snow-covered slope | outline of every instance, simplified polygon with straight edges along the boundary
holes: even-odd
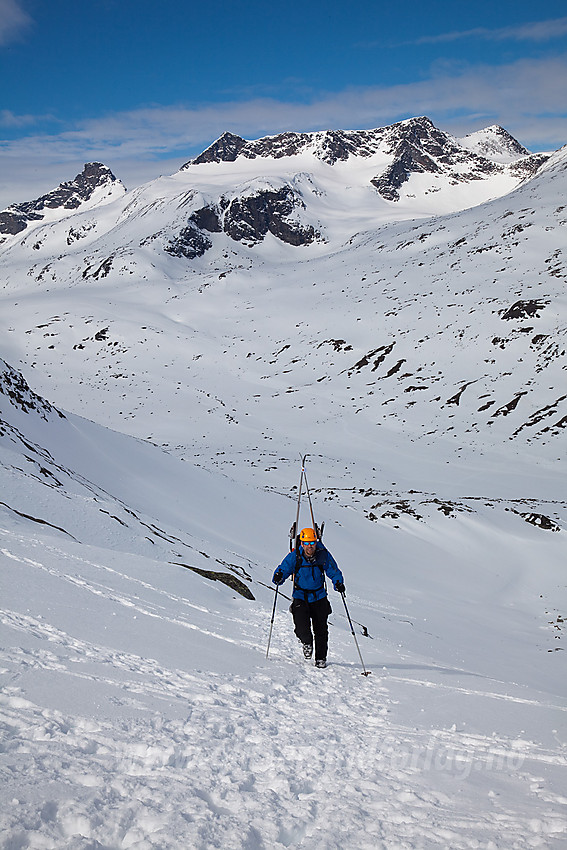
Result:
[[[183,205],[178,190],[190,170],[130,194],[115,227],[116,204],[105,205],[88,226],[83,213],[57,226],[42,226],[5,248],[0,258],[3,280],[4,353],[9,359],[35,369],[38,389],[68,409],[198,458],[207,465],[224,462],[228,471],[242,453],[271,459],[317,445],[325,456],[335,457],[345,433],[364,439],[340,454],[339,471],[347,458],[367,470],[368,448],[383,480],[427,490],[431,464],[437,465],[439,439],[447,460],[473,469],[460,475],[474,495],[518,493],[517,473],[535,468],[544,485],[532,493],[560,495],[563,454],[558,450],[566,420],[564,384],[565,332],[564,258],[566,154],[561,150],[533,177],[502,198],[460,212],[351,232],[348,221],[334,221],[343,234],[337,245],[290,246],[269,231],[260,244],[234,240],[226,232],[209,232],[215,244],[200,257],[187,258],[171,236],[172,251],[158,250],[171,223],[172,196],[177,198],[178,227],[203,206],[203,193],[185,189]],[[412,480],[402,481],[381,448],[382,434],[396,433],[402,453],[413,455]],[[241,177],[229,169],[254,166],[257,160],[240,157],[235,161],[194,165],[224,185]],[[454,496],[455,475],[451,464],[448,476],[436,471]],[[262,157],[261,167],[276,166],[282,159]],[[85,237],[66,245],[69,228]],[[492,482],[484,487],[484,469]]]
[[[383,222],[414,218],[458,210],[506,193],[539,168],[548,157],[530,154],[502,129],[463,143],[436,128],[428,118],[418,118],[378,130],[298,134],[290,133],[249,142],[228,133],[170,178],[162,178],[124,195],[123,185],[100,163],[86,165],[84,173],[44,198],[0,212],[0,230],[11,262],[33,264],[35,276],[48,265],[53,280],[68,281],[68,264],[87,276],[142,270],[144,254],[150,264],[168,254],[187,261],[206,254],[217,259],[226,251],[264,242],[268,233],[281,243],[310,248],[316,254],[342,244],[356,232]],[[68,221],[69,208],[79,207],[80,214]]]
[[[20,375],[4,365],[0,449],[2,482],[1,567],[2,766],[5,777],[0,818],[6,847],[86,848],[341,847],[560,847],[567,828],[560,782],[565,767],[562,586],[566,534],[525,523],[517,510],[480,501],[459,506],[430,499],[418,518],[396,504],[375,524],[314,492],[315,510],[327,519],[326,539],[347,575],[349,605],[371,678],[364,678],[339,598],[333,593],[330,668],[320,672],[299,661],[282,590],[269,659],[265,657],[272,593],[267,587],[273,566],[285,552],[283,523],[295,510],[294,501],[196,469],[148,445],[58,411],[31,392]],[[327,468],[314,461],[308,471],[323,476]]]
[[[0,246],[2,341],[0,352],[0,644],[3,786],[0,795],[2,850],[21,848],[345,848],[559,850],[565,842],[565,538],[565,258],[567,151],[558,151],[525,180],[534,160],[497,127],[457,142],[419,118],[372,133],[290,134],[250,143],[227,135],[182,172],[101,204],[30,222]],[[295,516],[300,453],[305,453],[316,517],[326,522],[324,539],[344,571],[350,610],[369,677],[364,678],[340,597],[331,590],[330,668],[318,672],[299,658],[282,587],[269,660],[265,657],[273,598],[271,572],[288,550],[287,531]],[[409,170],[388,201],[371,180],[400,172],[409,143],[436,167]],[[494,165],[468,182],[453,175],[475,172],[481,160]]]

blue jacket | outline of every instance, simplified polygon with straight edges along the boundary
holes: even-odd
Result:
[[[328,575],[334,586],[338,580],[343,583],[343,577],[334,558],[319,540],[316,545],[315,557],[311,562],[306,559],[302,546],[299,547],[299,561],[294,583],[293,598],[304,599],[309,603],[326,597],[327,593],[324,574]],[[283,560],[274,573],[281,569],[284,580],[296,572],[297,555],[295,548]]]

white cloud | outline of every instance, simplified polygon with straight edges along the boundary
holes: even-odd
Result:
[[[16,0],[0,0],[0,46],[6,45],[21,38],[24,33],[32,23],[32,20],[28,13],[23,9],[21,3]]]
[[[567,17],[563,17],[519,25],[492,29],[484,27],[480,27],[462,31],[456,31],[430,36],[424,36],[409,43],[416,45],[446,43],[466,39],[478,39],[490,41],[527,41],[540,42],[562,37],[567,33]]]
[[[12,110],[0,110],[0,127],[12,129],[22,128],[28,126],[35,125],[47,120],[52,121],[56,120],[50,115],[39,116],[28,114],[24,114],[22,115],[14,113]]]
[[[121,161],[135,180],[161,173],[165,156],[175,165],[169,173],[228,129],[249,139],[286,130],[349,129],[378,127],[415,115],[427,115],[441,128],[461,135],[494,123],[501,124],[529,148],[537,150],[556,148],[567,142],[567,56],[538,60],[524,60],[505,66],[484,66],[456,71],[445,68],[425,80],[388,87],[358,88],[324,95],[310,103],[282,102],[272,98],[259,98],[241,102],[212,103],[193,107],[169,106],[141,109],[90,120],[58,134],[35,134],[0,143],[0,169],[17,181],[18,162],[33,163],[36,169],[47,168],[56,163],[82,163],[92,160],[104,161],[122,178]]]

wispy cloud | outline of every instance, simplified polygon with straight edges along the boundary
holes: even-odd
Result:
[[[521,25],[490,29],[491,28],[480,27],[462,31],[455,31],[429,36],[424,36],[406,43],[416,45],[447,43],[467,39],[478,39],[488,41],[499,41],[542,42],[562,37],[567,33],[567,16],[543,21],[532,22]]]
[[[33,22],[31,17],[24,9],[18,0],[0,0],[0,47],[18,40],[23,36]]]
[[[74,163],[101,159],[121,176],[120,162],[131,167],[137,162],[145,162],[152,171],[151,160],[155,162],[154,173],[158,173],[159,160],[178,158],[179,163],[197,153],[227,129],[250,139],[287,130],[349,129],[378,127],[417,115],[427,115],[441,128],[460,136],[491,124],[501,124],[529,148],[537,150],[556,148],[567,142],[567,56],[536,60],[524,60],[503,66],[482,66],[457,72],[445,69],[425,80],[388,87],[355,88],[336,93],[328,93],[307,103],[284,102],[271,98],[257,98],[242,102],[213,103],[196,106],[165,106],[135,110],[89,120],[56,134],[22,133],[19,139],[0,142],[0,170],[9,175],[24,162],[33,163],[35,170],[57,163]]]
[[[18,129],[35,125],[39,125],[47,121],[55,121],[54,117],[50,115],[17,114],[10,110],[0,110],[0,126],[9,129]]]

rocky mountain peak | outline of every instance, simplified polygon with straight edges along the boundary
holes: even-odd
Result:
[[[509,132],[499,125],[493,125],[459,139],[459,143],[464,147],[480,155],[502,163],[510,163],[531,153],[517,141]]]
[[[225,132],[211,145],[201,154],[195,159],[184,165],[182,169],[191,164],[196,164],[196,165],[214,162],[234,162],[247,143],[244,139],[239,136],[229,132]]]
[[[112,183],[119,182],[110,169],[102,163],[98,162],[91,162],[85,164],[82,172],[75,177],[74,180],[60,185],[59,190],[66,190],[70,193],[75,189],[80,195],[83,200],[87,200],[95,189],[108,183]]]
[[[62,183],[54,190],[34,200],[13,205],[5,209],[0,215],[0,234],[15,235],[26,229],[31,222],[44,220],[47,211],[57,209],[71,212],[76,210],[83,204],[91,200],[97,190],[101,190],[102,200],[109,200],[117,193],[122,194],[126,191],[121,181],[117,179],[110,169],[99,161],[85,164],[82,172],[77,175],[72,181]]]
[[[516,176],[531,176],[546,159],[539,156],[534,159],[527,150],[504,129],[495,126],[460,140],[438,129],[429,118],[425,116],[398,123],[387,128],[387,152],[393,156],[393,160],[385,170],[371,181],[377,190],[387,201],[399,201],[400,189],[410,178],[413,173],[429,173],[447,178],[452,184],[474,181],[504,172],[506,165],[515,169]]]
[[[356,131],[330,130],[307,133],[287,132],[250,141],[229,132],[225,133],[199,156],[182,167],[214,162],[232,162],[241,157],[246,159],[267,158],[277,159],[310,153],[317,159],[330,165],[346,161],[353,157],[367,158],[379,153],[391,155],[393,160],[383,173],[376,176],[371,182],[384,198],[391,201],[399,200],[399,188],[416,172],[444,173],[459,182],[463,179],[475,179],[495,173],[500,167],[528,156],[529,152],[503,128],[496,125],[461,139],[457,139],[437,128],[428,116],[418,116],[383,128]]]

